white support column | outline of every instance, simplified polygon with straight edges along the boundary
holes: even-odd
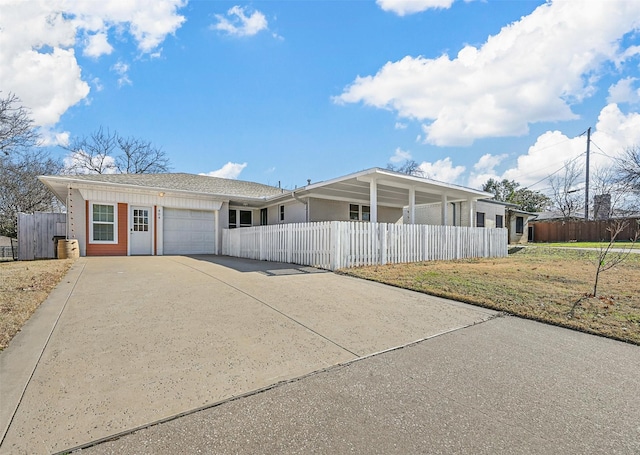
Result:
[[[214,222],[215,236],[215,240],[214,251],[216,255],[220,255],[221,254],[220,247],[220,241],[221,231],[219,221],[219,214],[220,210],[215,210],[214,213]]]
[[[415,187],[414,189],[413,187],[409,189],[409,224],[415,224]]]
[[[157,255],[163,255],[164,253],[163,245],[164,243],[163,231],[164,227],[163,220],[163,215],[164,207],[160,205],[156,205],[156,221],[155,219],[156,238],[157,244],[156,242]]]
[[[442,225],[444,226],[448,226],[448,203],[446,194],[443,194],[441,198],[441,217]]]
[[[469,226],[471,227],[475,227],[475,219],[473,205],[473,199],[468,199],[469,209]]]
[[[375,178],[370,181],[370,222],[377,223],[377,183]]]

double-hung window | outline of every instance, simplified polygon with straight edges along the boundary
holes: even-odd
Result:
[[[496,215],[496,228],[503,228],[504,226],[503,219],[503,215]]]
[[[476,215],[476,227],[485,227],[485,213],[483,212],[477,212]]]
[[[524,230],[524,217],[518,216],[516,218],[516,234],[523,234]]]
[[[359,205],[355,204],[350,204],[349,207],[349,220],[356,221],[360,220]]]
[[[354,221],[370,221],[370,206],[361,205],[357,204],[349,204],[349,220]]]
[[[240,227],[251,227],[252,225],[252,212],[247,210],[240,210],[239,213]]]
[[[365,205],[361,206],[362,217],[362,221],[370,221],[370,206],[363,206]]]
[[[117,212],[115,204],[91,204],[91,210],[90,237],[92,243],[117,243],[117,231],[116,227],[117,221]]]
[[[237,211],[234,209],[230,209],[229,212],[229,228],[236,228],[237,226]]]
[[[229,209],[229,228],[246,227],[252,226],[252,211],[248,210],[243,210]]]

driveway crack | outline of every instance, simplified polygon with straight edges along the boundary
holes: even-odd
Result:
[[[268,303],[253,295],[225,281],[210,273],[208,273],[198,268],[182,262],[173,260],[176,262],[184,266],[188,267],[213,279],[237,291],[286,318],[317,336],[323,339],[337,347],[349,353],[357,358],[361,358],[361,355],[341,345],[335,341],[320,333],[300,321],[276,308]]]

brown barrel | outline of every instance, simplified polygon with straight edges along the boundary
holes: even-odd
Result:
[[[58,246],[57,251],[58,259],[77,258],[79,257],[79,245],[77,239],[70,239],[68,240],[58,240]]]

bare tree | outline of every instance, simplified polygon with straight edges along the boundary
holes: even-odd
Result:
[[[623,154],[618,160],[616,167],[616,171],[620,178],[620,180],[628,182],[636,191],[640,191],[640,146],[636,145],[637,146],[628,147]]]
[[[24,150],[36,145],[38,141],[38,135],[35,129],[29,110],[24,107],[20,104],[20,99],[14,94],[10,93],[5,97],[0,97],[0,151],[6,156],[17,150]]]
[[[36,211],[52,211],[56,207],[55,198],[48,188],[37,179],[38,176],[56,174],[60,172],[62,165],[58,160],[51,158],[44,149],[34,148],[23,152],[16,152],[8,156],[0,156],[0,234],[12,237],[17,236],[17,216],[18,212],[32,213]]]
[[[627,148],[621,157],[617,161],[615,168],[616,175],[619,183],[623,185],[627,188],[626,199],[628,211],[636,211],[640,210],[640,146],[635,146]]]
[[[554,207],[560,212],[565,219],[578,215],[578,212],[584,209],[584,190],[577,188],[583,175],[583,168],[574,162],[565,162],[564,170],[564,174],[559,176],[553,174],[549,179],[550,185],[552,190],[550,198]]]
[[[621,247],[615,243],[629,225],[629,220],[618,220],[611,223],[607,230],[610,236],[609,241],[602,244],[598,250],[595,261],[596,269],[594,276],[593,289],[591,294],[587,293],[574,302],[568,313],[568,317],[574,317],[576,309],[586,300],[598,297],[598,287],[601,274],[615,267],[626,260],[631,252],[640,235],[640,222],[636,227],[635,232],[630,239],[631,243]]]
[[[73,174],[143,173],[165,173],[170,169],[169,160],[164,151],[155,147],[149,142],[133,137],[124,138],[116,132],[111,132],[101,127],[89,136],[73,140],[69,146],[64,148],[70,152],[70,156],[66,160],[65,172]]]
[[[65,172],[72,174],[107,174],[116,172],[115,160],[112,156],[117,146],[117,134],[100,128],[87,137],[77,138],[73,139],[69,146],[63,147],[72,154],[65,161]]]
[[[126,138],[118,137],[117,140],[121,153],[116,158],[116,167],[119,173],[133,173],[137,174],[146,173],[164,173],[169,171],[169,160],[164,152],[159,148],[154,147],[150,142],[135,138]]]
[[[419,163],[414,160],[407,160],[402,164],[394,165],[390,163],[387,165],[387,169],[393,171],[415,176],[420,177],[426,177],[425,173],[420,167]]]
[[[626,221],[614,221],[607,230],[610,234],[610,239],[608,243],[600,247],[597,257],[596,271],[592,296],[596,297],[600,274],[614,267],[624,261],[629,255],[640,234],[640,229],[636,229],[634,236],[630,239],[632,244],[622,248],[615,248],[615,243],[620,235],[628,226],[630,222]]]
[[[627,180],[621,178],[619,171],[616,166],[609,166],[596,169],[591,178],[591,187],[593,190],[592,205],[594,212],[594,219],[607,219],[611,218],[615,215],[622,215],[633,210],[633,188],[631,183]]]

